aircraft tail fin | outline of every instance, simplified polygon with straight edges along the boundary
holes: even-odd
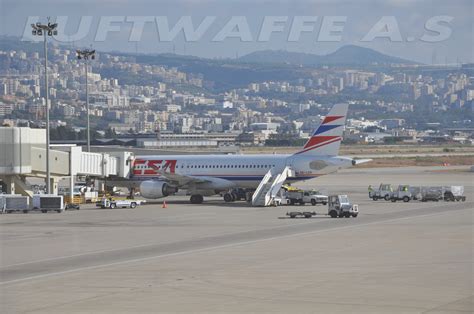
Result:
[[[319,156],[337,156],[339,151],[339,150],[348,110],[348,103],[338,103],[340,104],[335,104],[306,143],[301,151],[300,151],[295,154],[301,154]]]

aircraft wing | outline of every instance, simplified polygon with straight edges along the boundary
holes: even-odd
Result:
[[[192,188],[206,190],[219,190],[223,191],[236,186],[233,182],[222,178],[218,178],[209,176],[202,176],[198,177],[179,174],[161,171],[157,171],[161,176],[171,183],[179,187],[183,188]]]
[[[191,184],[206,183],[210,182],[209,181],[208,179],[196,177],[178,174],[162,171],[157,171],[159,175],[163,177],[167,180],[174,183],[179,186],[183,186]]]

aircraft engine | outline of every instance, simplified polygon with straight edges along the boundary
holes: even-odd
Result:
[[[165,197],[176,192],[177,190],[176,188],[171,186],[167,183],[162,181],[158,181],[148,180],[150,181],[145,181],[140,184],[140,191],[142,196],[146,198],[153,199],[155,199]]]

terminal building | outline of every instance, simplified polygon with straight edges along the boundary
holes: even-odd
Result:
[[[210,147],[231,146],[235,146],[239,133],[189,133],[177,134],[166,132],[160,132],[157,138],[143,138],[137,139],[137,147],[144,148],[163,148],[186,147]]]
[[[27,178],[35,178],[46,179],[46,130],[21,127],[0,127],[0,178],[3,192],[9,194],[20,194],[31,197],[34,193],[26,183]],[[119,151],[103,153],[91,153],[82,151],[82,147],[74,145],[50,145],[50,185],[52,194],[58,194],[58,183],[60,179],[69,178],[69,192],[73,193],[76,178],[80,176],[87,176],[91,178],[100,179],[112,178],[117,179],[128,178],[133,164],[133,154],[129,152]]]

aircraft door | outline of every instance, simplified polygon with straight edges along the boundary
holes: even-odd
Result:
[[[291,156],[287,158],[286,161],[286,166],[288,166],[292,168],[294,168],[295,159],[294,156]]]
[[[290,156],[290,157],[286,159],[286,166],[290,167],[293,177],[295,174],[296,176],[298,171],[296,161],[294,156]]]

